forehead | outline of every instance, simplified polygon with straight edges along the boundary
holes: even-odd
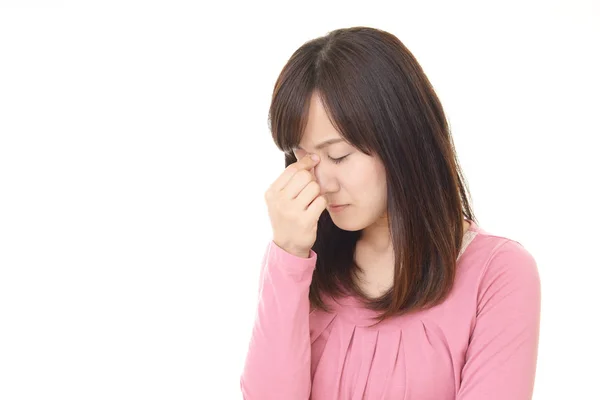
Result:
[[[343,139],[342,137],[332,124],[318,95],[314,93],[311,97],[308,114],[307,123],[298,147],[305,150],[313,150],[315,147],[323,142],[335,139]]]

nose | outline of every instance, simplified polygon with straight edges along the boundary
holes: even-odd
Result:
[[[320,195],[324,195],[328,193],[333,193],[339,191],[339,185],[337,180],[333,173],[320,163],[311,169],[311,171],[316,180],[320,187]]]

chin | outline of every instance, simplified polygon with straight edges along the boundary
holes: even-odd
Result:
[[[352,232],[359,231],[365,228],[365,225],[357,222],[360,222],[355,219],[354,218],[351,222],[343,219],[330,214],[332,222],[340,229],[341,229],[345,231],[350,231]]]

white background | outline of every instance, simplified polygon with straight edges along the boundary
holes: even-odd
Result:
[[[598,168],[600,10],[596,1],[449,2],[445,1],[237,3],[208,4],[171,1],[118,2],[0,1],[0,399],[241,399],[239,380],[254,316],[260,260],[272,233],[262,194],[283,169],[283,155],[274,147],[266,121],[274,81],[289,56],[303,43],[336,28],[363,25],[385,29],[400,38],[421,63],[445,107],[482,229],[520,241],[536,257],[542,281],[542,320],[535,399],[600,399],[599,295]]]

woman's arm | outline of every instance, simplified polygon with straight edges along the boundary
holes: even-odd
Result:
[[[533,392],[535,377],[539,337],[541,302],[541,284],[536,262],[530,253],[518,242],[510,240],[499,247],[498,251],[493,255],[483,275],[478,295],[478,306],[475,326],[472,332],[466,355],[466,361],[462,371],[461,384],[456,400],[531,400]]]
[[[311,249],[309,258],[304,258],[288,253],[271,241],[264,256],[260,275],[258,307],[248,351],[240,382],[241,390],[245,400],[308,400],[311,392],[311,349],[309,323],[309,299],[308,295],[314,269],[316,265],[317,254]]]

